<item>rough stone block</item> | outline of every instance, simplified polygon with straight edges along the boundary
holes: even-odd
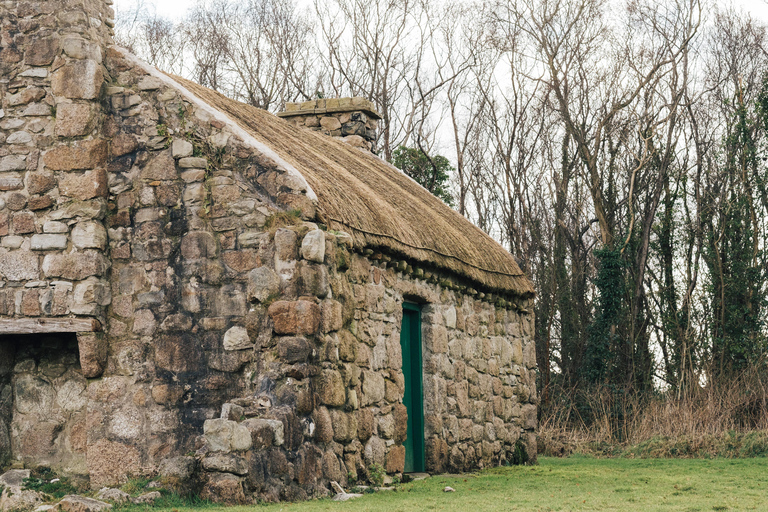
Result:
[[[160,152],[150,160],[141,172],[141,177],[145,179],[158,180],[173,180],[178,177],[171,149],[168,149]]]
[[[313,353],[313,349],[309,342],[304,337],[284,337],[277,340],[278,355],[283,363],[291,364],[307,362],[311,354]]]
[[[322,263],[325,257],[325,232],[319,229],[315,229],[309,231],[304,237],[301,247],[301,253],[303,258],[307,260]]]
[[[26,170],[26,157],[22,155],[11,155],[0,158],[0,172],[17,171],[22,171]]]
[[[405,447],[401,445],[396,445],[391,447],[387,453],[385,467],[386,473],[400,473],[404,471],[405,453]]]
[[[31,250],[57,250],[66,249],[68,244],[68,237],[64,234],[34,234],[31,239]]]
[[[12,218],[13,234],[22,234],[35,233],[36,229],[36,218],[34,214],[30,212],[20,212],[14,214]]]
[[[269,306],[268,313],[274,324],[274,331],[278,334],[313,334],[318,331],[320,322],[320,309],[318,305],[312,302],[300,300],[298,301],[278,301]]]
[[[107,241],[107,233],[105,228],[100,222],[92,221],[85,221],[76,224],[72,231],[71,236],[73,244],[79,249],[105,249]]]
[[[207,457],[202,460],[202,467],[207,471],[226,473],[230,473],[240,475],[246,475],[248,472],[248,464],[244,458],[233,454],[217,453]]]
[[[104,81],[102,67],[95,60],[85,59],[66,64],[54,72],[52,77],[51,84],[52,90],[54,95],[72,99],[94,99],[98,97],[102,85]]]
[[[106,367],[108,344],[106,338],[103,333],[78,333],[77,337],[80,360],[83,376],[87,378],[95,378],[101,376]]]
[[[25,64],[31,66],[47,66],[51,64],[58,53],[60,46],[60,39],[56,36],[49,36],[47,37],[41,37],[33,41],[26,49],[24,59]]]
[[[63,174],[59,179],[59,189],[61,194],[81,201],[99,197],[106,197],[108,193],[108,179],[106,171],[102,169],[97,169],[82,174],[72,173]]]
[[[179,160],[178,164],[181,169],[188,169],[192,168],[197,169],[206,169],[208,162],[206,158],[196,157],[184,157]]]
[[[45,256],[42,267],[43,271],[47,277],[60,277],[71,280],[79,281],[91,276],[103,276],[109,267],[109,263],[101,253],[91,252],[84,253],[58,254],[49,254]]]
[[[48,169],[68,171],[73,170],[93,169],[98,167],[102,167],[106,165],[108,144],[103,139],[95,139],[93,140],[79,141],[71,145],[63,145],[50,150],[45,153],[43,159],[45,165]]]
[[[181,245],[181,255],[186,259],[215,258],[218,253],[218,247],[212,234],[204,231],[189,232],[182,238]]]
[[[4,249],[0,249],[0,275],[10,281],[19,281],[34,280],[40,278],[39,261],[38,256],[34,253],[23,251],[8,251]]]
[[[315,378],[315,389],[318,394],[318,397],[321,403],[335,407],[342,407],[346,402],[346,394],[344,384],[341,375],[338,371],[331,369],[326,369],[321,371],[319,375]]]
[[[25,105],[30,103],[39,101],[45,97],[45,89],[34,87],[23,88],[20,92],[8,96],[7,101],[9,106],[16,106]]]
[[[183,139],[174,139],[171,149],[172,149],[172,154],[174,158],[182,158],[191,156],[193,152],[193,145],[189,142]]]
[[[39,194],[47,192],[56,186],[56,180],[53,175],[36,172],[28,172],[26,178],[26,183],[28,194]]]
[[[283,421],[268,419],[252,418],[244,421],[241,425],[248,429],[251,434],[252,439],[252,443],[255,448],[264,447],[271,445],[278,446],[283,446],[285,439]]]
[[[72,137],[86,135],[90,130],[91,122],[93,118],[92,110],[90,105],[86,103],[62,103],[57,106],[55,129],[56,135],[64,137]]]
[[[333,300],[324,300],[321,305],[321,329],[323,333],[327,333],[340,330],[343,326],[343,319],[342,314],[343,310],[342,305],[340,302]]]
[[[239,350],[252,349],[254,345],[251,340],[246,329],[240,326],[234,326],[229,329],[226,332],[223,339],[223,346],[225,350]]]
[[[278,275],[271,269],[267,267],[260,267],[249,272],[248,277],[247,296],[249,301],[261,303],[267,301],[270,297],[274,297],[279,293],[280,279]]]
[[[377,371],[363,370],[362,389],[362,405],[375,404],[384,399],[385,395],[385,380],[383,375]]]
[[[52,512],[104,512],[112,509],[114,507],[111,504],[91,498],[89,498],[77,495],[67,495],[57,504],[53,508]]]
[[[248,450],[252,446],[251,433],[246,427],[234,421],[223,419],[211,419],[204,422],[204,434],[209,447],[213,451],[223,452]]]
[[[235,475],[227,473],[214,473],[209,477],[200,494],[200,498],[209,500],[215,503],[220,503],[232,505],[238,505],[247,503],[243,489],[243,479]]]

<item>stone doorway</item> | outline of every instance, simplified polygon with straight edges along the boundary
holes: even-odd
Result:
[[[0,335],[0,465],[21,464],[27,468],[46,466],[61,474],[87,476],[86,455],[86,429],[87,383],[80,368],[77,337],[75,333]]]

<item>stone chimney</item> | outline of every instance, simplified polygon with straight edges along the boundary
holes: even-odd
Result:
[[[101,134],[101,103],[106,73],[103,62],[107,46],[112,44],[114,10],[109,6],[113,0],[12,0],[0,4],[0,320],[6,333],[77,332],[83,373],[87,377],[99,376],[106,360],[106,348],[97,330],[105,321],[105,310],[110,302],[107,233],[104,223],[108,192],[106,167],[110,146]]]
[[[383,117],[376,111],[372,102],[360,97],[333,99],[320,99],[298,103],[286,103],[284,111],[276,114],[298,126],[317,131],[339,138],[353,146],[370,151],[374,151],[378,121]]]

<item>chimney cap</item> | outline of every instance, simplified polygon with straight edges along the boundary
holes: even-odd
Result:
[[[282,118],[312,114],[341,113],[348,112],[361,111],[373,119],[382,119],[382,117],[376,110],[372,102],[362,97],[345,97],[347,98],[327,99],[318,99],[309,101],[292,103],[286,103],[284,111],[277,114],[277,116]]]

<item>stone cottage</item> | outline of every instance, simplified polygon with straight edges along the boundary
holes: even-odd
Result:
[[[92,486],[116,485],[133,476],[148,475],[219,501],[292,500],[328,494],[331,480],[346,486],[367,479],[372,468],[383,467],[388,473],[461,471],[535,458],[536,402],[532,286],[508,252],[409,178],[368,151],[376,116],[370,105],[353,100],[290,107],[285,120],[227,98],[181,78],[164,75],[113,44],[111,0],[5,1],[0,4],[0,459],[0,468],[47,466],[61,474],[89,480]]]

